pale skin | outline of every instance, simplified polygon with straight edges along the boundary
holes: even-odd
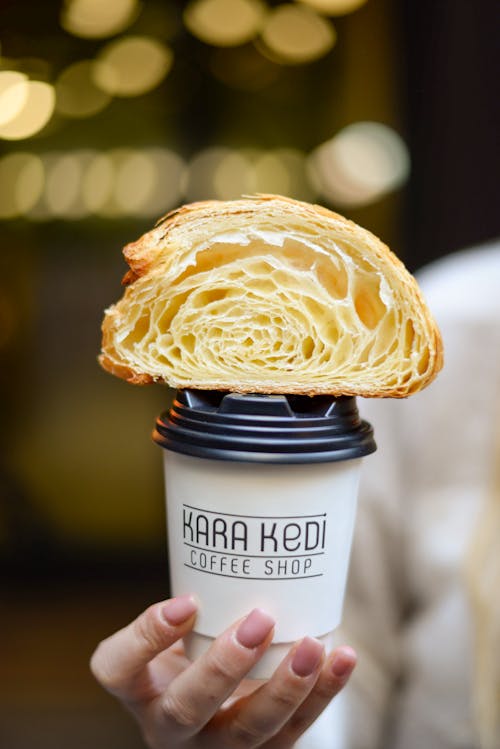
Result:
[[[193,627],[197,609],[195,599],[188,595],[153,604],[130,624],[101,642],[92,656],[91,669],[98,682],[129,709],[139,723],[146,745],[153,749],[290,749],[345,684],[355,666],[356,654],[349,646],[342,646],[327,655],[320,641],[307,637],[294,644],[271,678],[263,683],[244,679],[246,675],[261,657],[272,640],[275,621],[262,609],[255,609],[220,635],[205,654],[192,663],[184,656],[181,639]]]

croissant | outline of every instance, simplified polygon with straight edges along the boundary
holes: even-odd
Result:
[[[104,313],[101,364],[106,370],[135,384],[163,382],[173,387],[268,393],[354,395],[373,397],[405,397],[425,387],[439,373],[443,358],[440,334],[415,281],[397,257],[373,234],[327,209],[276,195],[263,195],[231,201],[207,201],[187,205],[166,215],[153,229],[123,250],[130,269],[123,281],[127,287],[122,298]]]

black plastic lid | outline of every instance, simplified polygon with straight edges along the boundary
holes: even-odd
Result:
[[[202,458],[237,461],[269,463],[305,463],[339,461],[366,456],[376,450],[372,427],[366,422],[360,420],[354,396],[349,397],[242,394],[187,389],[178,391],[170,411],[158,417],[153,435],[154,441],[168,450]]]

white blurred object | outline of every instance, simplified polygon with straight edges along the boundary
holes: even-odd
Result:
[[[358,651],[359,662],[346,689],[347,748],[354,749],[453,749],[457,747],[480,748],[473,707],[473,621],[465,574],[469,550],[478,518],[489,501],[495,485],[500,404],[500,242],[453,254],[428,266],[418,276],[421,288],[443,334],[445,367],[431,386],[404,401],[365,401],[359,404],[361,415],[372,423],[379,450],[364,465],[344,619],[345,640]]]

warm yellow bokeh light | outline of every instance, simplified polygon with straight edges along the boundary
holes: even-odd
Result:
[[[230,200],[255,191],[254,184],[254,175],[252,166],[249,160],[242,153],[235,151],[230,151],[223,156],[214,171],[213,178],[215,197],[221,200]]]
[[[16,84],[6,92],[14,96],[13,91],[18,86],[26,90],[26,96],[24,104],[18,114],[0,127],[0,137],[9,140],[15,140],[27,138],[39,132],[47,123],[53,114],[55,103],[55,94],[53,86],[47,83],[38,81],[23,81]]]
[[[365,4],[368,0],[299,0],[297,1],[309,6],[320,13],[328,15],[345,15],[353,12]]]
[[[259,193],[271,193],[285,195],[290,195],[291,182],[289,173],[287,167],[277,153],[269,152],[260,156],[256,161],[254,165],[255,191]]]
[[[139,151],[132,151],[123,158],[116,171],[114,193],[114,200],[119,210],[125,214],[141,214],[142,209],[147,205],[154,193],[157,181],[157,173],[156,166],[150,155]]]
[[[173,63],[173,53],[170,48],[154,38],[138,36],[130,36],[108,44],[100,54],[94,66],[93,75],[96,85],[108,94],[123,97],[130,97],[145,93],[155,88],[164,78],[168,73]]]
[[[82,172],[82,166],[76,154],[69,153],[59,156],[55,155],[54,159],[48,164],[46,184],[44,195],[46,205],[50,214],[57,217],[71,216],[73,207],[78,202]]]
[[[186,172],[186,166],[184,160],[176,153],[166,148],[150,148],[143,151],[150,158],[156,169],[155,186],[147,201],[142,206],[140,212],[141,216],[157,217],[178,206],[181,201],[185,186]]]
[[[22,110],[26,102],[28,93],[27,78],[25,74],[15,71],[6,70],[0,72],[0,126],[4,125],[16,117]]]
[[[183,192],[185,173],[185,163],[178,154],[163,148],[148,148],[143,150],[115,149],[106,153],[95,153],[84,171],[81,188],[82,198],[89,211],[110,218],[125,214],[157,217],[179,204]]]
[[[267,6],[260,0],[193,0],[187,7],[184,13],[184,21],[186,26],[192,34],[207,44],[218,46],[236,46],[252,40],[260,30],[267,11]]]
[[[109,201],[112,194],[114,182],[114,171],[113,162],[109,155],[104,153],[95,153],[90,160],[82,175],[81,188],[82,199],[88,211],[92,213],[98,213]]]
[[[113,219],[125,215],[141,215],[142,207],[148,200],[154,189],[155,183],[155,166],[151,159],[144,155],[143,151],[127,148],[116,148],[102,154],[93,160],[83,180],[83,194],[86,205],[96,214],[108,219]],[[96,193],[92,193],[92,188],[96,189]]]
[[[10,88],[14,85],[23,81],[27,80],[27,75],[23,73],[17,71],[9,70],[2,70],[0,73],[0,97]]]
[[[116,191],[117,175],[122,166],[136,152],[130,148],[115,148],[100,154],[91,164],[83,179],[84,200],[89,206],[90,188],[92,184],[97,189],[97,193],[92,196],[93,206],[92,212],[107,219],[115,219],[123,215],[124,211],[116,202]]]
[[[44,169],[40,158],[33,154],[21,152],[6,155],[0,161],[0,218],[13,218],[22,215],[31,209],[39,200],[43,189],[44,181]]]
[[[96,85],[93,79],[93,68],[94,62],[89,60],[83,60],[71,65],[62,72],[55,85],[57,111],[68,117],[82,118],[94,115],[103,110],[112,99],[108,94]]]
[[[403,140],[394,130],[380,123],[370,122],[359,122],[345,128],[329,141],[318,147],[311,155],[310,160],[311,176],[321,193],[334,203],[343,206],[359,206],[371,203],[389,192],[398,188],[407,180],[410,169],[410,160],[408,150]]]
[[[254,166],[255,193],[271,193],[287,195],[296,199],[309,200],[315,199],[315,194],[309,181],[307,167],[307,159],[305,154],[298,149],[286,148],[282,148],[264,152],[255,159]]]
[[[188,202],[215,197],[214,176],[216,170],[226,156],[231,153],[230,149],[222,147],[210,147],[199,152],[193,157],[189,163],[187,174],[186,195]]]
[[[120,33],[134,21],[140,11],[141,7],[137,0],[66,0],[61,13],[61,25],[65,30],[74,35],[85,38],[105,38]]]
[[[332,24],[326,19],[318,15],[310,9],[299,5],[285,4],[279,6],[269,15],[262,31],[262,39],[265,46],[263,51],[269,53],[271,58],[285,64],[300,64],[310,62],[323,56],[334,46],[336,39],[336,33]]]
[[[43,192],[45,180],[45,174],[43,164],[41,158],[34,154],[26,154],[26,158],[19,171],[17,181],[15,187],[15,193],[16,201],[21,213],[25,214],[29,211],[37,204],[41,197]]]

